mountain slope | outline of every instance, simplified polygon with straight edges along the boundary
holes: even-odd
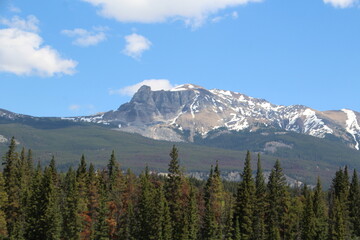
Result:
[[[89,122],[105,124],[122,131],[138,133],[149,138],[172,141],[188,141],[193,142],[195,136],[199,135],[203,138],[207,138],[210,133],[217,129],[224,129],[237,132],[241,131],[252,132],[267,129],[276,129],[308,135],[320,138],[335,137],[341,142],[352,148],[359,150],[360,132],[360,114],[351,110],[344,109],[339,111],[318,111],[302,105],[285,106],[273,104],[265,100],[253,98],[239,93],[215,89],[209,90],[190,84],[185,84],[167,91],[153,91],[147,86],[142,86],[129,102],[122,105],[116,110],[93,116],[66,118],[78,122]]]

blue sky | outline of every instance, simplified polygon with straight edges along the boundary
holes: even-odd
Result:
[[[34,0],[30,1],[2,0],[0,4],[0,80],[1,86],[0,107],[14,112],[38,116],[67,116],[86,115],[115,109],[130,99],[135,87],[130,87],[146,80],[156,88],[165,88],[186,83],[193,83],[210,89],[215,88],[235,91],[283,105],[302,104],[320,110],[329,110],[347,108],[360,112],[360,3],[354,0],[178,0]]]

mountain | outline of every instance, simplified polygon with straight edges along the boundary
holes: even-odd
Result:
[[[181,162],[187,171],[208,171],[210,165],[218,159],[223,173],[241,170],[246,150],[261,153],[265,170],[270,170],[275,160],[280,160],[286,174],[291,178],[312,184],[316,183],[316,179],[319,175],[328,186],[331,182],[331,177],[340,166],[348,165],[350,170],[354,168],[360,169],[359,132],[359,113],[349,110],[329,111],[321,112],[301,105],[291,106],[281,106],[272,104],[262,99],[251,98],[243,94],[221,90],[207,90],[199,86],[188,84],[166,91],[153,91],[147,86],[141,87],[128,104],[123,104],[117,110],[89,116],[67,118],[53,117],[36,117],[14,113],[0,108],[0,156],[4,155],[11,137],[15,135],[20,147],[31,148],[34,152],[36,161],[42,161],[46,164],[54,154],[61,170],[65,170],[71,165],[76,167],[81,154],[85,154],[88,161],[99,167],[106,166],[110,153],[114,149],[123,168],[129,167],[139,173],[147,163],[153,170],[166,171],[169,158],[168,151],[174,143],[169,141],[176,141],[180,151]]]
[[[130,102],[120,106],[117,110],[91,116],[64,118],[76,122],[87,122],[103,124],[121,131],[137,133],[150,138],[160,140],[193,142],[197,139],[205,139],[216,135],[234,132],[260,132],[266,130],[273,130],[281,132],[293,132],[313,136],[319,138],[333,138],[353,149],[359,150],[360,132],[360,113],[346,109],[331,111],[320,111],[301,105],[286,106],[273,104],[263,99],[253,98],[240,93],[216,89],[210,90],[191,84],[185,84],[174,88],[168,91],[153,91],[147,86],[142,86],[134,95]]]

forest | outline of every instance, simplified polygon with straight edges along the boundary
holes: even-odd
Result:
[[[315,187],[288,187],[279,160],[273,167],[268,179],[265,179],[261,165],[261,156],[257,155],[257,169],[253,171],[251,167],[251,153],[248,151],[241,174],[241,182],[226,182],[221,179],[219,163],[209,167],[209,178],[205,181],[187,177],[179,163],[179,152],[175,145],[170,149],[168,175],[160,175],[150,171],[148,166],[138,177],[130,170],[122,171],[113,151],[105,169],[97,169],[82,156],[76,169],[71,167],[65,172],[58,172],[54,156],[47,167],[33,162],[32,151],[24,149],[18,152],[14,137],[3,157],[3,170],[0,174],[0,239],[19,240],[106,240],[110,239],[139,240],[193,240],[197,239],[212,240],[335,240],[360,239],[360,187],[356,169],[349,175],[347,167],[341,168],[336,172],[329,189],[323,191],[320,178]]]

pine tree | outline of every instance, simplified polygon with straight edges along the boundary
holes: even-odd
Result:
[[[99,183],[96,174],[95,169],[93,164],[90,164],[87,181],[86,180],[87,188],[87,199],[88,199],[87,203],[88,203],[87,207],[88,213],[87,211],[88,223],[88,228],[90,232],[88,235],[90,240],[95,238],[95,231],[96,221],[98,217],[99,207]]]
[[[340,169],[336,172],[332,184],[330,191],[330,201],[329,208],[330,206],[329,215],[329,232],[328,240],[335,239],[344,239],[348,237],[349,229],[349,214],[348,207],[349,201],[348,203],[349,185],[349,177],[347,171],[347,166],[344,170]]]
[[[352,236],[356,237],[360,237],[360,189],[359,182],[356,170],[354,170],[352,179],[349,192],[349,208],[348,206],[349,211],[350,227],[352,235]]]
[[[221,223],[217,217],[218,213],[216,213],[216,208],[220,206],[218,200],[222,201],[217,195],[221,194],[221,187],[219,184],[219,177],[220,179],[219,173],[215,173],[213,170],[213,166],[211,166],[210,174],[205,187],[204,192],[205,212],[203,222],[202,239],[208,240],[212,240],[221,239],[222,228]]]
[[[313,204],[314,219],[315,229],[315,234],[313,239],[316,240],[325,240],[327,235],[326,236],[327,226],[327,222],[326,209],[324,195],[321,184],[320,179],[321,178],[318,178],[316,187],[314,191]]]
[[[108,174],[108,201],[107,205],[110,210],[108,218],[110,237],[115,238],[119,237],[122,231],[121,222],[124,217],[124,212],[126,209],[123,205],[123,193],[125,190],[125,182],[119,165],[115,157],[114,151],[113,150],[109,161],[107,170]]]
[[[268,195],[267,202],[268,207],[266,219],[267,231],[267,239],[272,240],[277,240],[282,238],[280,238],[284,233],[284,226],[286,209],[288,205],[287,201],[286,180],[281,168],[279,160],[277,160],[270,174],[268,183],[267,187],[268,191]]]
[[[138,207],[138,219],[139,231],[137,235],[137,239],[142,240],[153,239],[157,239],[158,235],[156,232],[156,224],[154,227],[155,219],[155,203],[154,198],[155,196],[154,187],[151,182],[150,179],[148,167],[147,166],[145,172],[141,175],[140,180],[140,191]],[[160,234],[163,231],[159,230]]]
[[[329,225],[328,240],[343,240],[347,239],[346,236],[346,231],[345,222],[343,218],[344,214],[343,213],[344,209],[343,208],[343,204],[340,202],[338,197],[335,197],[332,201],[332,203],[330,207],[329,220]]]
[[[257,170],[255,184],[256,191],[255,192],[255,201],[254,218],[253,223],[254,235],[254,239],[260,240],[264,240],[265,238],[266,230],[265,225],[266,203],[266,186],[262,168],[261,165],[261,161],[260,154],[258,154]]]
[[[43,211],[41,218],[43,219],[43,235],[37,239],[52,240],[60,240],[61,232],[61,216],[59,204],[59,190],[56,184],[53,180],[54,173],[52,168],[46,168],[42,180],[42,184],[41,189],[43,197],[43,202],[42,200],[43,205],[41,206]]]
[[[107,188],[107,184],[106,180],[107,180],[106,174],[103,170],[100,174],[99,179],[99,206],[97,216],[97,220],[95,226],[95,234],[94,232],[95,238],[93,239],[100,240],[108,240],[110,239],[109,234],[109,226],[107,221],[108,213],[109,215],[109,210],[107,206],[108,199]]]
[[[20,168],[19,170],[20,161],[18,153],[16,151],[16,142],[14,137],[12,137],[8,150],[4,158],[4,163],[3,161],[4,168],[3,172],[5,183],[5,188],[8,198],[8,203],[5,208],[6,219],[7,223],[7,227],[9,238],[10,240],[14,239],[19,240],[23,239],[23,228],[24,224],[23,219],[23,213],[22,204],[23,196],[21,190],[21,177],[22,173]]]
[[[6,239],[8,234],[7,231],[6,220],[6,216],[4,211],[6,206],[8,203],[8,199],[7,194],[5,190],[5,185],[2,173],[0,173],[0,239]]]
[[[165,196],[168,201],[171,219],[171,224],[173,228],[172,239],[177,240],[181,239],[182,235],[182,231],[184,230],[184,222],[185,218],[184,213],[182,207],[186,205],[182,201],[182,189],[184,185],[183,180],[183,174],[180,168],[178,157],[178,150],[174,144],[169,155],[171,159],[169,165],[168,172],[168,176],[165,181]]]
[[[155,208],[154,221],[155,225],[154,232],[154,239],[161,240],[171,240],[171,237],[172,229],[170,216],[169,209],[164,193],[162,185],[161,185],[156,189],[155,194]]]
[[[287,193],[284,209],[285,214],[284,215],[284,219],[282,225],[282,233],[281,238],[283,239],[296,240],[301,238],[301,222],[303,210],[303,204],[300,198],[301,197],[295,196],[291,198],[290,198],[288,194]]]
[[[88,177],[87,166],[84,154],[81,157],[79,166],[78,167],[76,173],[76,181],[78,201],[79,215],[81,228],[81,232],[80,235],[81,239],[89,239],[91,235],[91,218],[89,215],[88,204],[89,206],[88,191],[88,184],[87,186]]]
[[[132,173],[130,169],[128,169],[126,174],[125,177],[125,188],[122,195],[123,205],[124,212],[122,216],[122,220],[120,226],[121,227],[120,232],[120,238],[122,239],[131,240],[135,239],[136,227],[136,221],[134,209],[136,205],[137,199],[137,187],[136,180],[137,182],[136,176]],[[172,219],[168,220],[170,222],[171,220]]]
[[[253,234],[253,223],[255,203],[255,184],[252,176],[251,163],[251,155],[249,151],[247,151],[244,167],[242,174],[241,173],[242,180],[239,185],[237,193],[235,210],[234,215],[235,213],[235,218],[238,218],[241,236],[241,240],[247,240],[252,238]]]
[[[191,240],[196,240],[197,238],[199,226],[198,223],[199,222],[198,215],[198,211],[196,195],[194,188],[191,185],[189,200],[189,206],[187,210],[188,222],[189,229],[188,232],[188,239]]]
[[[63,215],[63,224],[62,238],[70,240],[76,240],[80,239],[81,224],[81,220],[79,216],[79,207],[77,187],[76,176],[75,170],[74,172],[71,167],[70,167],[66,175],[64,185],[64,192],[63,207],[62,211]]]
[[[26,218],[25,239],[30,240],[36,240],[44,235],[43,226],[43,209],[44,201],[42,185],[42,172],[41,167],[39,162],[37,168],[32,178],[30,189],[29,199],[26,208]]]
[[[303,207],[302,222],[301,221],[302,225],[301,239],[304,240],[313,240],[315,236],[315,218],[313,208],[313,201],[311,192],[309,190],[305,190],[304,195],[305,199],[305,203]]]

